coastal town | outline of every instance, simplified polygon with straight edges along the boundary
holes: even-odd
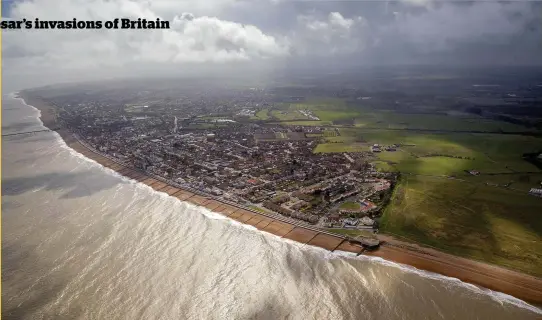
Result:
[[[448,0],[349,1],[323,0],[219,0],[186,1],[164,0],[63,0],[56,3],[44,0],[9,0],[1,2],[2,74],[2,126],[1,211],[2,319],[276,319],[383,320],[437,319],[542,320],[542,44],[542,0]]]
[[[348,88],[344,85],[297,85],[292,86],[216,85],[209,81],[179,79],[173,84],[166,82],[111,82],[40,88],[22,91],[20,98],[41,111],[40,118],[46,127],[59,133],[70,148],[125,177],[185,202],[202,207],[259,230],[302,244],[340,252],[381,257],[435,272],[441,269],[426,261],[433,259],[436,249],[448,252],[437,254],[445,260],[454,259],[449,254],[473,258],[454,249],[467,247],[474,252],[491,252],[487,261],[537,275],[538,245],[528,230],[538,221],[542,178],[538,132],[532,116],[508,116],[511,109],[506,105],[497,113],[480,113],[478,102],[460,97],[457,91],[464,91],[475,97],[490,96],[498,100],[503,91],[525,96],[529,94],[513,84],[504,88],[470,85],[468,90],[461,82],[446,88],[437,100],[428,98],[429,92],[399,94],[402,86],[391,83],[385,86],[397,92]],[[444,274],[493,288],[494,277],[479,281],[481,274],[466,276],[463,268],[457,268]],[[476,212],[490,213],[494,223],[505,225],[504,216],[525,228],[489,228]],[[496,246],[481,240],[507,236],[508,241]],[[521,98],[518,108],[527,108],[532,101]],[[401,258],[406,251],[409,257],[408,261]],[[427,92],[436,88],[422,86]]]
[[[216,101],[189,103],[187,107],[172,110],[173,104],[155,106],[126,104],[114,107],[102,101],[86,101],[80,97],[48,101],[57,107],[57,123],[74,133],[91,147],[120,161],[124,164],[164,178],[174,183],[263,212],[271,212],[306,224],[325,229],[362,231],[369,234],[378,231],[378,219],[390,198],[398,174],[380,172],[370,163],[378,145],[356,152],[328,153],[314,153],[315,149],[322,137],[340,136],[340,130],[314,126],[269,124],[258,121],[251,121],[250,117],[259,111],[258,106],[268,106],[273,103],[263,93],[261,101],[255,98],[257,90],[249,90],[224,105],[219,115],[204,107]],[[309,110],[303,110],[298,114],[313,120],[319,119]],[[390,152],[399,146],[384,147]],[[294,101],[300,97],[290,97]]]

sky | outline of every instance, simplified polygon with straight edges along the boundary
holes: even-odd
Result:
[[[318,69],[346,68],[381,65],[387,66],[428,64],[435,65],[542,65],[542,2],[523,0],[504,2],[493,1],[383,0],[313,0],[54,0],[15,0],[1,3],[3,19],[77,20],[108,20],[116,18],[159,18],[171,21],[171,30],[12,30],[2,32],[3,78],[20,87],[67,81],[92,80],[107,77],[173,75],[200,73],[267,73],[299,67]]]

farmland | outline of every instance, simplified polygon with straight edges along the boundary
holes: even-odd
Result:
[[[398,129],[421,130],[465,131],[488,132],[517,132],[534,131],[520,125],[493,120],[470,114],[451,113],[447,111],[437,109],[434,113],[403,113],[392,110],[381,109],[373,102],[347,102],[343,100],[334,98],[320,99],[310,99],[302,103],[286,104],[280,107],[281,113],[275,118],[281,120],[300,120],[304,118],[295,111],[302,110],[311,110],[321,120],[317,122],[310,122],[303,125],[337,125],[346,124],[361,128],[372,129]]]
[[[358,152],[367,150],[366,146],[360,144],[346,143],[321,143],[315,148],[313,152],[316,153],[322,153],[345,152]]]
[[[382,231],[396,235],[455,254],[486,261],[541,276],[542,254],[542,225],[540,217],[541,199],[519,192],[468,182],[431,177],[411,176],[404,176],[395,191],[392,202],[386,210],[381,222]]]
[[[263,110],[259,110],[252,118],[253,119],[264,120],[268,120],[269,118],[268,109],[261,109]]]
[[[516,134],[501,134],[501,131],[514,132],[523,132],[531,130],[517,125],[469,116],[460,116],[399,114],[382,110],[377,111],[362,107],[356,109],[333,100],[324,102],[296,104],[294,108],[311,108],[321,121],[311,124],[325,127],[328,133],[335,128],[338,135],[320,134],[320,142],[314,149],[314,153],[347,152],[368,152],[373,144],[387,145],[398,144],[397,151],[373,153],[372,162],[379,171],[400,172],[402,177],[381,220],[381,231],[461,256],[477,259],[542,276],[542,199],[527,194],[530,188],[539,186],[542,181],[542,171],[522,158],[523,153],[542,151],[542,138]],[[478,171],[479,175],[471,175],[467,171]]]

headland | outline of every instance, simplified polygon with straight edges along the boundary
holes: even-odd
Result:
[[[389,236],[378,236],[382,242],[377,250],[368,250],[360,243],[343,236],[301,224],[293,220],[261,212],[205,194],[199,191],[183,187],[159,177],[125,165],[119,161],[92,148],[66,129],[59,127],[56,121],[55,108],[38,99],[23,94],[19,95],[25,102],[41,111],[41,120],[46,127],[57,132],[70,148],[110,169],[126,177],[149,186],[155,190],[166,193],[170,196],[216,212],[242,223],[253,226],[260,230],[300,243],[318,247],[331,251],[349,252],[356,255],[361,254],[381,258],[457,279],[492,290],[507,294],[537,305],[542,305],[542,279],[503,268],[451,255],[432,249],[401,241]]]

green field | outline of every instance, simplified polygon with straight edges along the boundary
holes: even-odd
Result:
[[[335,99],[332,98],[328,99],[320,99],[310,100],[304,103],[290,104],[289,109],[292,110],[311,110],[321,121],[330,122],[338,120],[352,119],[357,117],[361,117],[363,113],[362,109],[355,107],[353,108],[346,105],[346,102],[340,99]]]
[[[505,266],[540,276],[542,272],[542,199],[527,195],[527,191],[542,182],[542,171],[521,158],[522,153],[540,150],[542,146],[542,139],[530,137],[493,134],[405,134],[394,138],[384,131],[381,136],[374,132],[365,136],[369,143],[388,143],[395,142],[411,144],[395,152],[383,152],[376,155],[378,160],[375,164],[381,171],[401,171],[403,179],[383,217],[382,231],[398,235],[451,253]],[[472,176],[463,170],[475,169],[481,172],[481,176]],[[462,159],[439,156],[426,156],[434,153],[467,158]],[[443,176],[452,175],[463,181],[447,179]],[[501,187],[486,186],[486,183],[496,184]],[[512,189],[504,188],[509,181]],[[517,171],[530,173],[513,173]]]
[[[381,227],[382,232],[399,236],[458,255],[481,260],[542,276],[542,199],[527,194],[529,189],[540,185],[542,181],[542,170],[522,159],[522,153],[542,151],[542,138],[523,135],[500,134],[499,131],[522,132],[531,130],[521,126],[458,113],[453,116],[433,114],[403,114],[379,109],[371,99],[353,106],[336,99],[310,101],[290,105],[290,110],[310,109],[323,121],[309,122],[313,125],[326,126],[329,133],[335,128],[340,128],[340,135],[323,134],[314,152],[368,152],[371,145],[377,143],[381,145],[401,144],[397,151],[372,154],[372,162],[379,171],[401,172],[401,181],[394,191],[394,195],[382,218]],[[482,173],[478,176],[472,176],[465,170],[476,170]],[[355,119],[355,127],[339,120]],[[337,229],[332,231],[346,234],[357,231]],[[477,131],[473,132],[447,132],[443,131]],[[302,125],[298,122],[291,122],[295,125]],[[480,131],[497,133],[476,133]],[[443,130],[433,132],[423,130]]]
[[[263,110],[259,110],[255,115],[256,116],[251,117],[251,119],[260,120],[269,120],[268,109],[261,109]]]
[[[524,192],[528,192],[532,188],[536,186],[542,189],[542,173],[535,174],[529,173],[531,174],[522,173],[524,174],[512,174],[490,175],[473,176],[469,177],[469,181],[486,184],[484,183],[488,183],[495,184],[503,186],[509,184],[509,188],[519,190]]]
[[[315,153],[331,153],[354,152],[358,152],[366,150],[366,146],[361,145],[352,143],[321,143],[312,151]]]
[[[272,110],[271,112],[271,116],[276,119],[282,121],[303,120],[308,120],[308,118],[300,112],[296,110]]]
[[[368,128],[406,129],[435,130],[450,130],[473,131],[485,131],[494,132],[501,131],[513,132],[528,131],[528,129],[522,126],[493,120],[490,120],[475,116],[455,116],[424,114],[404,114],[387,111],[381,111],[379,112],[370,112],[362,113],[362,117],[356,118],[356,126]]]
[[[249,206],[249,208],[259,212],[266,213],[268,213],[268,211],[264,209],[257,206]]]
[[[359,210],[361,206],[360,205],[359,203],[353,202],[345,202],[341,204],[339,208],[341,209],[350,210]]]
[[[473,183],[440,178],[413,176],[403,176],[402,180],[395,190],[391,204],[386,209],[381,222],[381,231],[401,236],[451,253],[501,265],[537,275],[542,277],[542,199],[520,192]]]
[[[423,130],[474,131],[497,132],[503,131],[510,132],[534,131],[523,126],[484,118],[476,115],[456,112],[450,113],[440,110],[438,105],[419,106],[415,109],[435,112],[434,114],[422,113],[403,113],[392,110],[383,109],[377,102],[373,100],[350,102],[337,98],[309,98],[306,102],[280,105],[280,111],[294,112],[298,110],[311,110],[322,122],[331,125],[340,125],[345,120],[353,120],[356,127],[376,129],[408,129]],[[291,115],[282,115],[277,118],[284,121],[297,118]],[[315,123],[307,123],[306,125],[319,125]]]
[[[383,172],[395,172],[398,170],[393,166],[391,165],[386,162],[382,161],[375,161],[373,163],[378,171]]]
[[[542,139],[529,136],[494,134],[449,133],[424,133],[408,131],[358,129],[354,128],[340,128],[340,136],[327,137],[315,148],[314,152],[347,152],[370,151],[369,146],[375,143],[386,145],[398,143],[404,145],[394,152],[384,152],[374,154],[375,160],[383,170],[384,166],[392,171],[416,174],[435,175],[469,176],[464,170],[476,170],[485,174],[535,172],[541,172],[536,166],[522,159],[522,154],[528,152],[534,152],[542,149]]]
[[[321,121],[309,120],[305,121],[301,120],[302,121],[294,121],[288,122],[290,121],[280,122],[281,126],[282,125],[303,126],[329,126],[333,124],[329,121]]]
[[[316,138],[323,137],[323,135],[319,133],[307,133],[306,136],[310,138]]]
[[[438,114],[438,107],[434,106],[427,106],[426,110],[434,110],[436,114],[416,113],[400,113],[394,110],[381,109],[377,102],[370,100],[362,102],[348,103],[343,100],[335,98],[329,98],[325,99],[320,98],[316,99],[309,99],[302,103],[294,103],[283,106],[282,110],[287,110],[291,111],[300,110],[312,110],[315,115],[319,117],[321,121],[332,123],[335,121],[348,120],[354,120],[355,126],[362,128],[403,129],[434,130],[451,130],[496,132],[503,131],[512,132],[529,131],[529,129],[519,125],[487,119],[474,115],[456,113],[452,115],[444,112]],[[289,120],[290,116],[282,116],[278,119],[285,120]]]
[[[335,137],[339,135],[336,130],[324,130],[323,132],[323,136],[326,137]]]

